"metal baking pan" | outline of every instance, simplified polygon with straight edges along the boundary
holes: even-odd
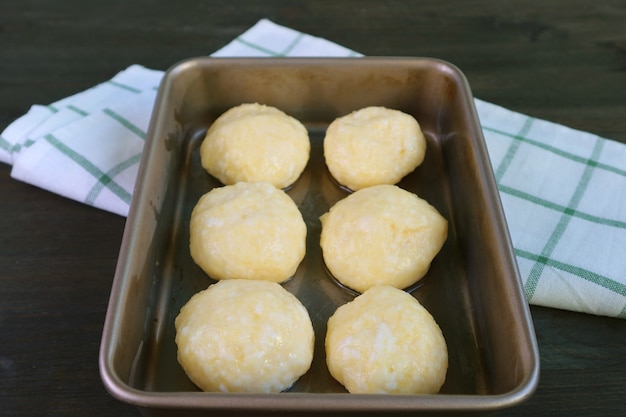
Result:
[[[137,406],[144,415],[232,415],[253,411],[258,414],[307,414],[349,412],[381,414],[481,414],[517,405],[533,395],[539,380],[539,359],[535,336],[492,171],[468,84],[457,67],[437,59],[411,58],[362,58],[354,59],[281,58],[241,59],[198,58],[179,63],[166,72],[156,101],[112,287],[100,352],[100,371],[105,386],[115,398]],[[245,102],[257,102],[274,106],[303,121],[311,137],[311,158],[301,178],[288,191],[301,210],[308,228],[307,254],[295,277],[284,284],[308,309],[317,336],[312,367],[289,391],[277,394],[233,394],[200,392],[188,379],[176,359],[174,319],[189,297],[213,283],[192,261],[188,248],[190,212],[201,195],[220,184],[200,167],[198,148],[209,125],[226,109]],[[398,184],[431,202],[449,221],[449,237],[420,287],[412,292],[439,322],[449,348],[449,368],[445,384],[438,395],[351,395],[330,376],[325,364],[324,341],[327,320],[337,307],[354,296],[335,283],[324,268],[319,241],[321,226],[318,218],[347,193],[332,180],[324,164],[322,145],[325,129],[334,118],[369,105],[385,106],[412,114],[420,123],[429,144],[424,163]]]

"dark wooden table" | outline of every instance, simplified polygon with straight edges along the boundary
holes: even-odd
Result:
[[[0,7],[0,131],[35,103],[46,104],[104,81],[133,63],[164,70],[180,59],[212,53],[263,17],[337,42],[367,55],[432,56],[458,64],[468,77],[475,96],[518,111],[626,142],[626,4],[620,0],[585,1],[581,0],[466,0],[254,1],[204,1],[108,0],[104,2],[23,0],[2,0]],[[91,208],[11,179],[9,166],[0,163],[0,415],[9,416],[139,415],[135,409],[112,398],[103,388],[98,371],[98,352],[104,316],[125,221],[122,217]],[[626,321],[536,307],[531,308],[541,355],[541,381],[537,393],[523,406],[501,412],[502,416],[626,416]]]

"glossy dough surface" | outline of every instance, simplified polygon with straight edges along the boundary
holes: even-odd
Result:
[[[440,328],[431,315],[416,299],[406,292],[387,286],[382,286],[370,289],[350,302],[338,308],[329,321],[325,342],[328,368],[332,376],[343,385],[350,393],[381,394],[437,394],[445,381],[448,364],[448,353],[446,343]]]
[[[193,259],[210,277],[217,280],[228,279],[255,279],[282,282],[293,276],[306,251],[306,226],[301,214],[293,200],[283,191],[268,183],[261,182],[251,183],[242,182],[237,184],[213,189],[201,197],[192,212],[190,222],[190,252]]]
[[[426,149],[426,141],[418,123],[412,116],[397,110],[380,107],[367,107],[334,120],[328,127],[324,141],[324,154],[326,163],[330,172],[337,182],[353,190],[380,184],[395,184],[422,163]]]
[[[310,318],[305,308],[296,297],[276,283],[266,281],[228,280],[221,281],[194,295],[182,308],[175,321],[176,330],[177,358],[189,378],[204,391],[269,393],[286,390],[310,368],[313,355],[314,335]]]
[[[200,154],[202,166],[225,185],[230,185],[240,181],[262,181],[269,182],[279,188],[285,188],[296,181],[306,166],[310,153],[310,143],[307,130],[298,120],[273,107],[254,103],[246,103],[230,109],[218,117],[208,130],[200,149]]]
[[[447,222],[434,207],[414,194],[393,185],[380,185],[359,190],[339,201],[325,214],[321,217],[322,227],[320,243],[326,265],[335,278],[344,285],[361,293],[374,285],[390,285],[397,288],[407,288],[421,279],[427,272],[433,259],[439,251],[447,238]]]

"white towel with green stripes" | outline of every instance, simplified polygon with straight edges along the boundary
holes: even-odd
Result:
[[[0,160],[12,164],[12,177],[72,199],[122,215],[127,214],[152,107],[163,72],[133,65],[110,80],[46,106],[34,105],[29,112],[12,123],[0,135]]]
[[[503,204],[528,301],[532,304],[607,316],[626,318],[626,151],[626,145],[547,121],[534,118],[476,99],[477,108]],[[9,125],[0,136],[0,160],[13,165],[11,175],[15,178],[90,205],[122,215],[127,214],[146,131],[157,89],[163,72],[133,65],[102,84],[47,106],[34,105],[28,113]],[[360,54],[330,41],[299,32],[264,19],[212,55],[257,57],[278,56],[327,56],[348,57]]]

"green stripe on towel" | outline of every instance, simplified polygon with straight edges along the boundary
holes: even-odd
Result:
[[[64,144],[51,134],[49,134],[44,137],[46,141],[63,154],[75,162],[98,181],[108,188],[114,194],[124,202],[129,203],[131,199],[131,194],[95,165],[85,157]]]
[[[572,196],[568,205],[563,212],[563,214],[541,252],[539,261],[535,263],[530,272],[525,287],[527,299],[531,300],[541,277],[543,270],[546,265],[545,260],[549,259],[564,233],[572,217],[571,213],[575,212],[578,205],[588,185],[594,170],[594,164],[590,161],[595,161],[600,154],[604,142],[600,138],[596,138],[596,142],[592,154],[579,182],[577,187]]]
[[[142,139],[145,139],[146,133],[141,129],[125,118],[119,114],[107,108],[103,110],[104,113],[118,122],[136,135]]]

